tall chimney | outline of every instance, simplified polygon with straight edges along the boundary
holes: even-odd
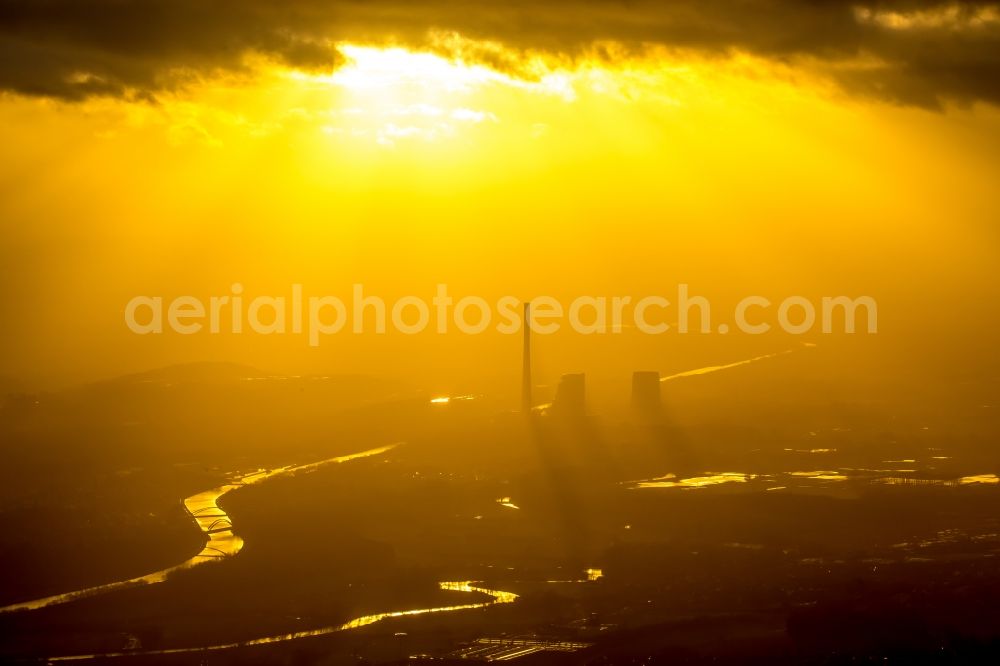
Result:
[[[522,412],[527,415],[531,415],[532,403],[531,351],[530,326],[530,302],[525,302],[523,308],[523,345],[522,388]]]

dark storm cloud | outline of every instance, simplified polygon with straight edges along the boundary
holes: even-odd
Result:
[[[240,69],[243,54],[252,50],[303,68],[330,69],[342,61],[330,41],[394,40],[418,45],[431,30],[457,31],[468,37],[494,40],[513,47],[537,49],[573,56],[600,41],[614,41],[629,45],[657,44],[711,54],[737,49],[780,60],[810,58],[827,68],[848,90],[902,102],[933,106],[943,99],[1000,103],[1000,17],[993,2],[972,1],[948,2],[905,0],[686,0],[671,2],[593,0],[444,2],[431,0],[376,2],[333,0],[0,0],[0,88],[22,93],[75,99],[95,94],[147,95],[176,83],[178,74]],[[504,65],[495,52],[484,51],[481,56],[493,65]]]
[[[96,93],[122,94],[131,90],[141,94],[170,86],[179,72],[193,73],[240,69],[244,53],[254,50],[301,68],[331,68],[343,60],[321,32],[315,31],[312,16],[323,3],[317,2],[289,3],[254,0],[0,0],[0,87],[23,93],[76,99]]]

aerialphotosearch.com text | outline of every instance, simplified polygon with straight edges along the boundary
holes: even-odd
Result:
[[[793,295],[776,302],[762,296],[746,296],[733,307],[729,322],[713,323],[713,311],[708,298],[692,294],[688,284],[679,283],[671,299],[661,294],[638,296],[582,295],[568,301],[545,295],[524,299],[506,295],[492,301],[471,294],[456,299],[445,284],[438,284],[431,298],[410,295],[390,300],[367,292],[361,284],[352,285],[350,297],[304,294],[302,284],[293,284],[286,295],[248,295],[240,283],[234,283],[229,293],[204,299],[191,296],[135,296],[124,306],[125,323],[134,334],[162,334],[168,331],[182,335],[232,333],[305,335],[310,346],[319,346],[324,337],[347,332],[384,334],[390,330],[409,335],[431,332],[442,334],[456,331],[473,336],[491,330],[505,335],[521,332],[526,313],[532,332],[543,335],[552,334],[566,327],[580,335],[617,334],[632,330],[656,336],[668,333],[739,333],[757,335],[777,329],[790,334],[877,332],[877,304],[871,296],[825,296],[816,300]],[[523,308],[527,299],[531,308]]]

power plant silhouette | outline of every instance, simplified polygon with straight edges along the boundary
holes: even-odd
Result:
[[[559,415],[576,416],[583,416],[586,412],[585,385],[585,373],[569,373],[563,375],[560,379],[552,406],[552,412]]]
[[[530,302],[525,302],[523,308],[523,354],[522,377],[522,412],[530,416],[533,405],[532,396],[531,353],[530,318]]]
[[[552,404],[545,406],[554,416],[583,417],[586,413],[586,378],[584,373],[568,373],[561,376]],[[635,371],[632,376],[631,399],[630,404],[636,414],[645,418],[657,417],[662,411],[660,372],[656,371]],[[523,308],[522,397],[522,413],[530,417],[536,407],[533,400],[533,390],[531,344],[530,302],[525,302]]]
[[[656,371],[635,371],[632,376],[631,405],[634,410],[641,413],[654,413],[659,411],[662,405],[660,387],[661,389],[660,373]]]

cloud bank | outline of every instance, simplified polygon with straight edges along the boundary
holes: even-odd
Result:
[[[811,61],[830,73],[848,92],[908,104],[935,107],[944,101],[1000,103],[1000,9],[997,2],[913,0],[685,0],[655,2],[644,0],[473,1],[458,3],[429,0],[398,1],[294,0],[0,0],[0,89],[21,94],[76,100],[95,95],[150,97],[191,77],[244,69],[245,56],[251,52],[306,70],[331,70],[345,61],[334,45],[337,41],[399,43],[422,47],[433,31],[454,31],[470,39],[493,41],[510,47],[572,57],[586,52],[599,42],[615,42],[628,46],[662,45],[710,56],[739,51],[785,62]],[[504,63],[485,50],[479,57],[495,67]]]

